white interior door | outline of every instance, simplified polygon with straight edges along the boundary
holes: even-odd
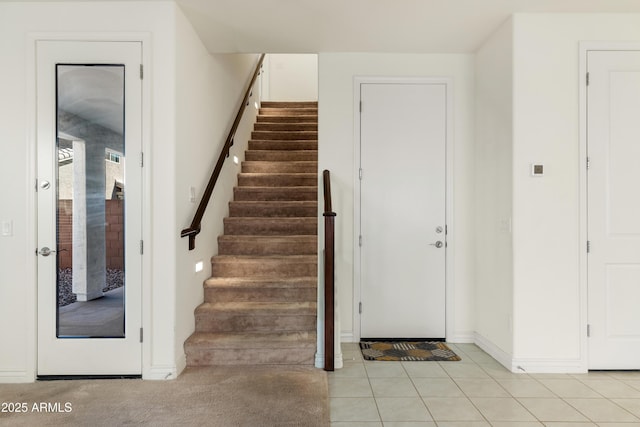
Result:
[[[640,157],[640,51],[590,51],[587,58],[589,71],[587,131],[587,146],[590,165],[588,172],[588,237],[590,244],[588,259],[588,283],[589,369],[640,369],[640,193],[638,189],[640,171],[637,162]]]
[[[445,211],[446,201],[446,85],[418,83],[361,83],[360,154],[362,175],[360,197],[361,255],[361,338],[445,338],[445,271],[446,237]]]
[[[93,42],[37,41],[37,100],[38,308],[38,375],[141,375],[141,212],[142,188],[140,158],[141,148],[141,42]]]

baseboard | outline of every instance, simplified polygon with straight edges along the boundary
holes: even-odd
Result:
[[[491,341],[476,332],[474,342],[484,351],[512,372],[517,373],[584,373],[588,372],[585,363],[580,359],[555,359],[515,358],[498,347]]]
[[[522,372],[513,369],[513,360],[511,355],[500,348],[491,341],[485,337],[475,332],[473,342],[484,351],[492,357],[506,368],[513,372]]]
[[[576,374],[587,373],[588,371],[582,360],[578,359],[517,359],[513,358],[512,363],[511,372],[534,373],[571,373]]]
[[[10,371],[0,371],[0,383],[30,383],[35,382],[35,376],[24,370],[18,371]]]
[[[150,368],[145,372],[143,374],[143,380],[169,380],[176,379],[179,372],[176,365],[157,365]]]
[[[342,331],[340,337],[341,342],[358,342],[358,340],[355,340],[354,336],[352,331]]]
[[[334,369],[339,369],[343,367],[343,356],[341,350],[340,352],[335,354],[334,357]],[[324,358],[324,354],[322,354],[316,353],[315,358],[315,367],[318,368],[323,369],[325,360]]]
[[[173,379],[177,378],[186,368],[187,366],[186,353],[182,353],[177,359],[176,362],[176,374],[174,378],[171,379]]]
[[[447,336],[446,338],[446,342],[453,343],[474,343],[474,333],[470,331],[466,331],[462,332],[455,333],[451,336]]]

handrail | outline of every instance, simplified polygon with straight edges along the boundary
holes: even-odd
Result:
[[[325,227],[324,240],[325,244],[324,257],[324,301],[325,305],[324,340],[324,371],[334,371],[334,355],[335,351],[334,346],[335,335],[334,308],[334,279],[335,241],[335,221],[336,213],[332,211],[331,191],[330,182],[330,172],[324,169],[323,173],[324,195],[324,209]]]
[[[195,239],[201,230],[201,222],[205,212],[225,160],[229,155],[230,149],[234,142],[234,137],[252,92],[252,88],[260,72],[265,55],[263,52],[260,56],[254,72],[246,91],[239,109],[216,164],[197,209],[190,226],[181,231],[181,237],[189,237],[189,250],[195,249]]]

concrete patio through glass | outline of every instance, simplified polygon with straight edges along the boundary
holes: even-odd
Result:
[[[124,337],[124,286],[104,293],[102,297],[90,301],[82,302],[78,301],[59,308],[58,336],[120,337]]]

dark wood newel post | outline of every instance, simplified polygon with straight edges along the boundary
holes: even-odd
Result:
[[[332,211],[331,201],[330,174],[328,170],[324,170],[323,173],[325,211],[324,212],[324,226],[325,230],[324,237],[324,294],[325,308],[324,312],[325,316],[324,327],[325,332],[324,337],[324,370],[329,371],[334,371],[335,340],[334,301],[334,284],[335,234],[335,221],[336,213]]]

